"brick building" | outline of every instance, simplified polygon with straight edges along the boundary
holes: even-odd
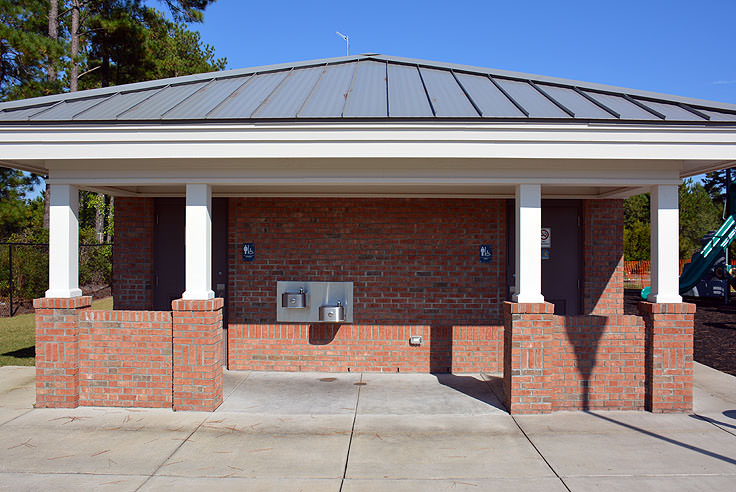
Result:
[[[214,410],[222,400],[222,369],[298,371],[483,372],[503,374],[506,406],[514,414],[566,409],[646,409],[659,412],[689,411],[692,404],[692,305],[683,304],[678,289],[678,185],[683,177],[728,167],[736,160],[736,106],[539,76],[375,55],[358,56],[203,74],[0,104],[0,158],[4,165],[49,175],[51,190],[50,286],[45,298],[36,300],[37,406],[114,405]],[[115,195],[114,312],[94,312],[78,287],[77,209],[79,188]],[[623,197],[652,192],[652,290],[638,317],[623,314]]]

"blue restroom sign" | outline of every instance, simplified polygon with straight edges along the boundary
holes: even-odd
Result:
[[[254,243],[243,243],[242,252],[243,257],[243,261],[253,261],[255,257],[255,252]]]
[[[490,245],[481,245],[480,248],[480,259],[481,263],[488,263],[492,261],[492,249]]]

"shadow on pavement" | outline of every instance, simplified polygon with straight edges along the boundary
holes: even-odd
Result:
[[[497,397],[495,393],[492,389],[493,385],[497,385],[502,383],[502,378],[498,377],[486,377],[490,380],[486,381],[472,376],[462,376],[453,374],[441,373],[439,374],[433,374],[437,379],[439,383],[500,410],[506,411],[505,407]]]
[[[705,416],[697,415],[691,415],[691,417],[696,419],[705,421],[711,423],[715,425],[736,429],[736,425],[723,422]],[[736,410],[729,410],[722,413],[729,418],[736,419]]]
[[[633,425],[621,422],[611,418],[592,412],[585,412],[598,418],[612,423],[641,433],[674,445],[720,460],[731,464],[736,465],[736,459],[726,456],[692,445],[670,438],[661,435]],[[700,417],[694,416],[695,419]]]

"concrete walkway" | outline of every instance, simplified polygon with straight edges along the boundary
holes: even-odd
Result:
[[[683,490],[732,491],[736,482],[736,379],[696,363],[695,415],[655,415],[643,412],[562,413],[511,418],[497,399],[499,379],[475,375],[417,375],[226,372],[224,404],[214,413],[84,408],[70,410],[34,409],[33,368],[0,367],[0,490],[175,490],[430,491],[439,490],[562,491],[617,490],[634,491]]]

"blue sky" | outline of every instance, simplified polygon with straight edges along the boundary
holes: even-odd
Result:
[[[370,52],[519,71],[736,103],[736,0],[622,0],[612,1],[580,0],[393,1],[373,0],[368,2],[332,1],[307,1],[256,2],[245,0],[219,0],[205,10],[205,23],[190,26],[200,31],[204,41],[214,46],[218,56],[227,56],[229,69],[345,55],[345,42],[334,33],[340,31],[351,36],[351,54]],[[146,0],[161,9],[159,0]]]

